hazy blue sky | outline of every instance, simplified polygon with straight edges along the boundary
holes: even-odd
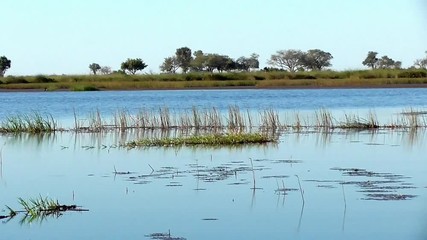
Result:
[[[201,50],[205,52],[225,54],[231,57],[249,56],[253,52],[260,54],[261,67],[266,66],[267,59],[277,50],[286,49],[298,49],[305,50],[318,48],[333,54],[333,69],[356,69],[363,68],[362,62],[368,51],[373,50],[403,62],[403,66],[410,66],[416,58],[422,58],[427,48],[427,0],[421,0],[166,0],[0,0],[0,20],[2,24],[0,40],[0,56],[4,55],[11,59],[13,65],[8,74],[21,75],[44,74],[86,74],[90,63],[95,62],[118,69],[121,62],[129,58],[142,58],[148,65],[146,72],[150,71],[159,72],[158,67],[166,56],[173,55],[177,47],[187,46],[193,50]]]

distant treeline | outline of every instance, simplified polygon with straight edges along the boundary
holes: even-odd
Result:
[[[215,53],[205,53],[201,50],[193,51],[187,47],[181,47],[176,50],[174,55],[165,58],[163,63],[159,67],[162,73],[173,74],[180,72],[184,74],[191,73],[217,73],[230,72],[234,73],[238,72],[259,71],[259,55],[254,53],[247,57],[244,56],[234,59],[226,55]],[[318,49],[311,49],[305,52],[300,50],[290,49],[287,50],[280,50],[270,56],[268,63],[269,67],[265,67],[262,71],[271,72],[288,72],[292,73],[311,72],[315,72],[312,74],[297,74],[294,76],[312,77],[322,71],[326,70],[330,73],[338,73],[327,69],[332,66],[331,61],[333,57],[331,53]],[[113,71],[110,66],[102,66],[97,63],[90,63],[89,68],[93,75],[126,74],[134,75],[139,71],[143,70],[148,66],[141,58],[129,59],[121,63],[121,69]],[[402,62],[394,60],[386,55],[379,57],[377,52],[369,51],[366,58],[362,62],[362,64],[372,69],[402,69]],[[0,56],[0,77],[3,77],[6,72],[11,66],[11,61],[4,56]],[[413,65],[410,69],[427,69],[427,50],[426,57],[415,60]],[[35,76],[34,81],[47,81],[37,76]],[[345,72],[331,75],[338,76],[346,75]],[[294,75],[288,74],[286,78],[292,79]],[[185,78],[189,77],[186,74]],[[9,82],[7,80],[2,82]]]

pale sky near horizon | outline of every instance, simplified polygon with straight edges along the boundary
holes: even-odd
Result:
[[[329,52],[334,56],[332,70],[365,69],[361,63],[369,51],[373,50],[402,62],[404,67],[410,67],[415,59],[424,57],[427,49],[427,0],[223,0],[40,0],[0,0],[0,20],[2,27],[0,41],[0,56],[5,56],[12,61],[12,66],[6,75],[66,74],[89,74],[88,64],[95,62],[103,66],[109,66],[114,70],[120,68],[120,63],[129,58],[141,58],[149,65],[144,72],[159,72],[159,66],[165,57],[172,56],[177,48],[185,46],[208,53],[224,54],[234,58],[248,56],[254,52],[260,54],[260,67],[265,67],[270,56],[278,50],[287,49],[298,49],[305,50],[318,48]]]

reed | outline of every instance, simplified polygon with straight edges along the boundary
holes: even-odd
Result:
[[[36,134],[46,132],[54,132],[58,130],[57,123],[54,119],[53,116],[48,114],[44,116],[38,112],[33,112],[32,114],[16,115],[8,116],[2,123],[0,129],[1,132],[10,133],[21,133],[23,132]]]
[[[24,198],[18,198],[18,201],[23,210],[13,210],[11,207],[7,206],[6,207],[10,213],[6,216],[0,216],[2,218],[9,218],[8,222],[20,213],[24,213],[24,217],[19,221],[22,223],[31,223],[35,221],[42,221],[50,216],[57,217],[61,216],[63,212],[70,211],[77,211],[81,212],[84,211],[88,211],[87,209],[83,209],[75,205],[65,205],[61,204],[56,200],[46,197],[39,196],[38,198],[34,198],[27,200],[22,199]]]
[[[74,129],[60,129],[56,120],[49,114],[43,115],[37,112],[7,116],[0,124],[0,133],[47,133],[51,132],[73,130],[77,132],[98,132],[114,130],[118,130],[122,132],[134,129],[145,130],[159,130],[163,131],[178,130],[182,132],[193,133],[199,131],[203,132],[218,133],[228,132],[233,133],[239,133],[256,131],[265,132],[279,132],[287,130],[300,131],[304,129],[312,129],[321,131],[338,129],[349,130],[356,130],[408,128],[427,128],[427,112],[413,109],[405,110],[389,123],[380,123],[375,112],[371,111],[364,117],[354,114],[345,114],[343,119],[338,121],[332,113],[325,109],[319,109],[311,115],[295,112],[290,114],[286,113],[282,116],[272,108],[258,111],[258,117],[255,112],[243,111],[237,105],[232,105],[226,110],[221,111],[215,107],[208,109],[202,109],[195,107],[183,112],[173,112],[167,107],[161,107],[155,110],[143,108],[135,114],[123,109],[115,112],[111,119],[103,118],[99,109],[90,112],[88,118],[80,119],[74,109],[73,115],[74,119]]]

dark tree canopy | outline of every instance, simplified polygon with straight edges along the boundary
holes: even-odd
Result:
[[[89,65],[89,69],[91,70],[94,75],[96,75],[96,74],[100,69],[101,71],[101,67],[100,65],[96,63],[93,63]]]
[[[3,77],[5,73],[11,66],[11,60],[7,59],[5,56],[1,56],[0,59],[0,77]]]
[[[320,71],[327,67],[332,66],[330,62],[333,58],[332,54],[328,52],[323,51],[319,49],[312,49],[307,51],[304,55],[303,60],[303,65],[306,69],[314,71]]]
[[[137,59],[127,59],[126,61],[121,64],[121,68],[123,71],[127,71],[133,75],[138,71],[141,71],[147,67],[147,65],[139,58],[135,58]]]
[[[190,48],[186,47],[183,47],[176,50],[176,59],[179,66],[185,74],[190,68],[190,67],[192,59],[192,52]]]
[[[369,51],[367,57],[365,59],[362,63],[364,65],[369,67],[373,69],[376,69],[378,65],[378,60],[379,62],[378,56],[377,58],[378,53],[373,51]]]

